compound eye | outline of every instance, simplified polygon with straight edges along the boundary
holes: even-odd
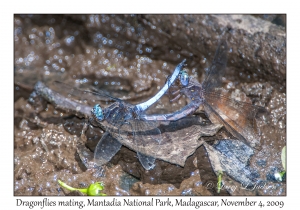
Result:
[[[181,85],[185,87],[186,86],[189,84],[189,74],[188,76],[187,72],[183,71],[180,75],[180,79]]]
[[[93,108],[91,112],[92,112],[92,115],[97,119],[95,120],[102,121],[104,118],[103,111],[100,105],[98,104],[96,104]]]

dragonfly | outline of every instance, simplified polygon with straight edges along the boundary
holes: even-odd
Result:
[[[177,65],[173,73],[167,80],[165,84],[155,96],[144,102],[134,105],[109,95],[105,92],[100,90],[96,92],[78,89],[61,82],[55,81],[55,87],[60,91],[56,92],[45,86],[42,82],[38,82],[35,87],[35,91],[32,95],[34,98],[34,94],[41,95],[50,102],[56,105],[56,107],[65,110],[70,110],[75,111],[78,115],[82,115],[88,118],[91,124],[101,127],[106,131],[96,146],[94,153],[94,159],[97,165],[101,166],[108,162],[120,149],[122,145],[128,146],[130,148],[137,151],[137,156],[143,167],[147,170],[153,169],[155,166],[155,158],[151,156],[147,155],[147,145],[151,145],[153,151],[159,151],[162,138],[160,129],[158,127],[160,123],[155,120],[147,120],[146,110],[161,98],[168,90],[172,84],[177,78],[181,72],[186,60],[184,59],[181,63]],[[79,104],[68,97],[61,95],[62,92],[66,92],[68,96],[80,98],[83,100],[97,101],[98,100],[114,101],[112,104],[104,108],[98,103],[91,108],[91,106],[83,104]],[[132,142],[127,140],[132,139]]]
[[[172,85],[178,90],[170,93],[175,96],[171,101],[175,101],[184,94],[190,101],[188,104],[181,109],[172,113],[161,115],[154,115],[144,116],[148,120],[177,120],[192,114],[201,106],[203,106],[206,115],[212,123],[220,123],[234,136],[253,148],[259,148],[260,144],[260,137],[255,126],[255,119],[258,113],[267,111],[262,107],[231,99],[227,95],[223,93],[221,86],[223,76],[225,71],[227,60],[227,54],[228,48],[226,40],[222,39],[219,44],[215,54],[214,58],[210,67],[206,74],[205,80],[201,83],[190,77],[185,71],[181,71],[178,80],[179,85]]]

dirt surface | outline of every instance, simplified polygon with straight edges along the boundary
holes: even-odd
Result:
[[[285,195],[286,191],[286,183],[275,181],[274,174],[283,170],[280,156],[282,148],[286,145],[286,39],[285,16],[241,15],[14,15],[14,45],[15,49],[14,78],[14,195],[73,195],[68,191],[61,188],[56,181],[59,179],[74,187],[87,187],[91,182],[102,181],[105,185],[104,193],[111,195]],[[210,65],[219,39],[226,36],[229,49],[227,67],[223,87],[238,100],[248,100],[254,104],[265,107],[269,114],[269,119],[256,122],[261,134],[261,149],[255,151],[248,164],[258,175],[258,180],[263,181],[264,185],[253,189],[245,189],[241,184],[225,174],[223,181],[237,187],[231,190],[223,188],[220,194],[216,192],[217,177],[213,169],[205,148],[201,146],[187,159],[184,168],[161,160],[156,160],[156,168],[147,172],[139,162],[135,153],[124,146],[104,168],[104,176],[96,176],[95,171],[86,169],[76,151],[77,143],[81,141],[80,134],[85,120],[57,109],[43,100],[39,107],[29,103],[28,99],[36,81],[42,81],[51,87],[53,81],[58,80],[77,87],[92,87],[107,91],[114,96],[135,103],[143,101],[154,95],[164,84],[167,76],[171,74],[176,65],[186,58],[187,62],[186,71],[201,82]],[[174,111],[187,104],[186,98],[181,98],[178,102],[170,104],[167,97],[163,97],[155,107],[155,112],[160,113]],[[87,130],[87,147],[92,151],[104,132],[96,128]],[[216,145],[215,140],[230,135],[222,128],[218,135],[206,139],[210,145]]]

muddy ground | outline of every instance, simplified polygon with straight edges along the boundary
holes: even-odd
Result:
[[[14,15],[14,195],[75,195],[57,185],[59,179],[74,187],[85,187],[94,182],[101,181],[105,184],[105,193],[111,195],[286,195],[286,183],[275,181],[274,174],[283,170],[281,159],[281,150],[286,144],[286,32],[284,15],[106,15]],[[254,153],[249,162],[249,166],[257,171],[259,175],[258,179],[264,181],[265,185],[255,189],[244,189],[240,183],[231,180],[236,187],[234,191],[223,188],[219,194],[216,191],[217,176],[213,170],[206,151],[202,145],[187,160],[184,168],[161,160],[156,160],[156,168],[150,171],[144,170],[136,157],[136,153],[123,146],[113,159],[104,168],[104,175],[98,178],[92,170],[87,170],[81,162],[76,150],[77,143],[81,141],[80,134],[85,119],[81,119],[62,110],[57,110],[50,104],[45,103],[43,109],[37,108],[27,101],[36,81],[42,81],[51,87],[53,81],[58,80],[79,87],[88,87],[93,86],[132,103],[137,103],[145,100],[152,96],[163,86],[168,75],[172,73],[175,66],[185,58],[187,59],[186,71],[201,83],[211,63],[220,38],[226,37],[229,48],[227,65],[223,88],[230,92],[245,95],[253,104],[265,107],[270,117],[268,123],[256,123],[261,132],[261,148]],[[184,97],[175,103],[169,103],[168,97],[164,97],[156,105],[156,112],[160,113],[174,111],[185,105],[188,101]],[[87,131],[88,144],[86,146],[92,151],[104,132],[95,128]],[[215,139],[211,137],[209,142],[213,146],[214,140],[226,133],[223,128]],[[223,179],[231,179],[225,175]]]

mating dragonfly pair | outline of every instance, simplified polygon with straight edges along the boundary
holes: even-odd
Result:
[[[183,134],[194,136],[196,140],[202,135],[214,135],[220,127],[220,124],[224,125],[226,129],[238,139],[253,147],[259,143],[259,136],[255,133],[254,122],[256,113],[263,108],[246,103],[236,101],[228,98],[221,93],[221,79],[226,66],[228,49],[226,41],[222,40],[219,45],[215,55],[214,59],[203,83],[199,83],[182,70],[186,60],[183,60],[176,68],[163,87],[156,95],[145,102],[139,104],[133,105],[118,98],[113,97],[102,91],[93,92],[77,89],[60,82],[56,82],[56,86],[60,90],[67,91],[69,96],[79,97],[96,103],[97,100],[105,101],[109,100],[115,102],[103,109],[98,103],[91,108],[89,105],[80,104],[60,94],[49,89],[40,82],[35,85],[35,94],[42,96],[60,108],[72,110],[89,118],[91,124],[104,128],[106,131],[96,146],[94,153],[94,160],[98,166],[106,164],[120,149],[122,144],[136,151],[139,159],[145,169],[148,170],[155,168],[155,159],[159,158],[176,164],[183,165],[182,161],[174,159],[174,154],[178,154],[178,150],[185,157],[191,155],[186,148],[182,148],[174,143],[169,146],[170,138],[170,133],[172,133],[171,138],[175,137],[181,132],[186,132]],[[173,92],[174,97],[173,101],[177,99],[183,94],[191,101],[181,109],[172,113],[165,114],[147,115],[146,110],[161,98],[171,88],[177,87],[177,91]],[[202,104],[204,106],[204,110],[207,116],[213,124],[205,130],[203,125],[201,128],[196,126],[197,122],[188,116],[192,115]],[[184,124],[191,127],[185,131],[180,124]],[[162,129],[161,125],[169,126],[173,128],[166,129]],[[188,124],[185,120],[189,120]]]

